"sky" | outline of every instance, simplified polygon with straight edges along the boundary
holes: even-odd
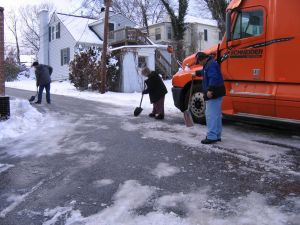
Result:
[[[4,7],[4,14],[5,18],[8,12],[12,10],[16,10],[20,7],[28,5],[35,5],[40,4],[46,2],[51,2],[54,6],[58,12],[66,13],[70,13],[76,10],[80,7],[82,0],[52,0],[48,1],[44,0],[0,0],[0,7]],[[196,1],[197,0],[190,0],[189,5],[189,9],[188,13],[191,15],[196,16],[200,16],[200,13],[196,12],[198,11],[198,5]],[[15,42],[12,34],[8,29],[5,23],[5,42]]]
[[[53,0],[49,1],[41,0],[0,0],[0,7],[4,7],[4,17],[6,18],[7,13],[12,10],[18,10],[18,8],[28,5],[37,5],[46,2],[51,2],[59,12],[68,13],[69,13],[79,8],[81,3],[81,0]],[[14,40],[13,36],[4,23],[5,27],[5,42],[14,42]]]

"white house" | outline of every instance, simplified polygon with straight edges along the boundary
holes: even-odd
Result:
[[[103,41],[102,40],[104,31],[103,18],[98,20],[91,18],[80,16],[65,14],[54,12],[49,21],[49,14],[47,10],[42,10],[39,15],[40,25],[40,41],[39,62],[43,64],[48,64],[54,68],[52,76],[52,80],[57,80],[68,79],[69,67],[69,63],[74,57],[75,51],[80,47],[98,46],[102,48]],[[109,17],[109,26],[111,31],[125,27],[136,26],[133,22],[120,14],[114,14]]]

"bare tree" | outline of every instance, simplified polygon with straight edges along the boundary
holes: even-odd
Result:
[[[8,12],[8,17],[7,15],[6,23],[9,29],[12,33],[14,37],[16,46],[16,56],[17,62],[20,66],[20,51],[19,40],[18,36],[19,22],[16,14],[15,11],[12,10]]]
[[[20,16],[22,20],[22,31],[21,29],[22,37],[22,41],[23,45],[29,49],[37,56],[39,49],[39,43],[40,39],[39,30],[39,12],[43,9],[48,9],[46,10],[51,11],[55,8],[54,7],[52,3],[46,3],[48,2],[37,5],[28,5],[20,8],[19,10]]]
[[[209,9],[210,13],[211,12],[213,19],[217,21],[218,25],[219,28],[223,35],[225,33],[226,27],[226,9],[229,3],[229,0],[196,0],[201,7],[203,7],[203,9]]]
[[[160,0],[113,0],[111,6],[111,7],[116,13],[120,13],[140,26],[146,27],[150,24],[156,23],[162,20],[166,14],[165,9]],[[82,6],[90,13],[93,11],[93,16],[98,17],[101,12],[103,5],[103,1],[95,0],[83,0]]]
[[[179,60],[183,60],[185,56],[183,44],[184,42],[184,36],[186,28],[185,26],[184,19],[187,14],[188,4],[189,0],[178,0],[178,13],[176,14],[173,7],[171,6],[169,1],[167,0],[161,0],[161,1],[165,7],[170,17],[172,26],[174,33],[174,38],[176,42],[176,53],[175,51],[176,56]]]

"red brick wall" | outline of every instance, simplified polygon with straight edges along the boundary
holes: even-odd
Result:
[[[3,14],[4,8],[0,7],[0,96],[4,96],[5,94],[5,84],[4,67],[4,12]]]

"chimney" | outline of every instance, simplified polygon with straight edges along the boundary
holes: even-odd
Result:
[[[48,65],[49,63],[49,26],[48,21],[49,17],[49,13],[47,9],[44,9],[39,12],[39,27],[40,43],[40,47],[38,55],[38,60],[40,64],[44,64]]]

